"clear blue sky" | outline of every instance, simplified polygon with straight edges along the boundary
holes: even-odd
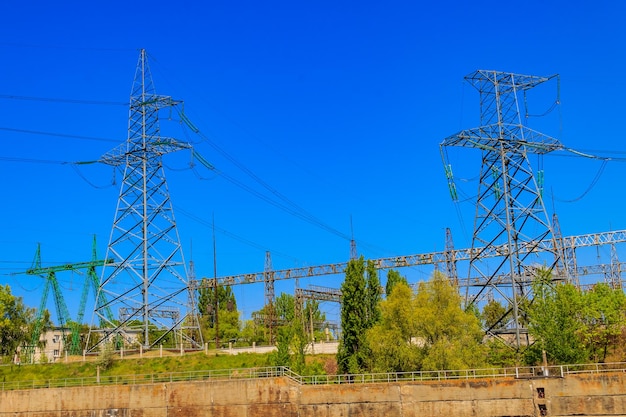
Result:
[[[350,218],[360,253],[368,259],[443,250],[445,227],[451,227],[457,248],[469,247],[474,209],[469,203],[456,206],[450,199],[439,151],[439,142],[462,129],[478,126],[478,94],[462,77],[475,70],[486,69],[536,75],[560,74],[560,106],[543,119],[530,119],[528,125],[557,138],[572,148],[626,158],[623,128],[626,64],[626,2],[539,1],[498,3],[454,1],[305,2],[271,1],[91,2],[5,2],[0,13],[0,177],[2,181],[0,283],[6,283],[31,306],[38,305],[43,285],[38,277],[8,275],[30,267],[37,243],[41,242],[43,265],[90,260],[92,235],[97,235],[99,253],[104,256],[116,205],[119,181],[114,186],[112,168],[94,165],[78,167],[41,161],[73,162],[94,160],[126,139],[128,108],[120,104],[128,101],[140,47],[147,50],[157,92],[184,100],[186,113],[203,134],[240,164],[330,227],[350,236]],[[263,271],[265,251],[271,250],[274,269],[347,261],[350,241],[284,212],[204,169],[189,170],[189,154],[166,155],[167,176],[186,260],[191,258],[191,241],[197,276],[213,276],[211,220],[215,218],[218,276]],[[602,162],[560,154],[544,158],[548,212],[558,211],[564,236],[625,228],[624,162],[609,162],[591,189]],[[267,191],[206,142],[197,144],[196,149],[222,171],[266,195]],[[450,158],[460,183],[478,175],[480,164],[473,149],[452,150]],[[246,317],[263,305],[263,287],[257,285],[237,287],[238,304]],[[557,83],[553,81],[529,96],[530,113],[543,113],[556,99]],[[84,277],[65,273],[59,276],[73,316]],[[402,270],[412,283],[429,276],[432,268]],[[300,281],[338,287],[343,277]],[[277,282],[277,291],[293,292],[294,282]],[[48,98],[52,101],[20,100],[9,96]],[[91,105],[62,102],[58,99],[99,102]],[[179,140],[199,140],[181,129]],[[467,193],[476,192],[471,181]]]

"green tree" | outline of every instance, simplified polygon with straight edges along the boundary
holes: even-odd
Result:
[[[295,372],[300,374],[304,373],[305,365],[305,350],[308,343],[308,338],[304,326],[303,321],[299,319],[295,316],[289,327],[290,331],[290,351],[292,354],[290,365]]]
[[[280,307],[276,311],[282,324],[278,327],[276,341],[277,350],[271,354],[271,361],[276,366],[289,366],[297,373],[303,373],[305,366],[305,352],[308,342],[308,338],[305,329],[304,321],[308,316],[298,316],[295,311],[295,299],[292,295],[284,294],[277,298],[277,303]],[[303,314],[313,314],[313,309],[317,310],[317,302],[313,307],[312,303],[308,302]]]
[[[243,323],[243,327],[241,331],[240,336],[248,345],[252,345],[254,343],[259,344],[267,342],[267,337],[265,333],[266,329],[262,324],[258,323],[254,320],[247,320]]]
[[[487,352],[486,361],[489,365],[501,368],[518,366],[520,362],[520,355],[517,349],[508,344],[501,338],[494,337],[486,340],[485,343],[485,347]]]
[[[486,305],[483,308],[483,310],[480,316],[482,320],[484,328],[487,330],[501,329],[505,327],[507,323],[510,316],[510,310],[505,307],[498,301],[492,299],[488,301]]]
[[[239,339],[241,327],[240,315],[232,288],[229,286],[218,285],[217,288],[210,286],[208,278],[203,278],[198,290],[198,307],[204,340],[215,340],[217,336],[222,343]]]
[[[382,293],[382,289],[375,262],[372,260],[368,260],[366,270],[367,279],[366,284],[366,299],[367,319],[366,328],[370,328],[380,321],[381,317],[381,313],[379,304],[381,300]]]
[[[414,303],[410,287],[405,282],[398,282],[394,287],[393,292],[380,304],[381,314],[380,322],[367,331],[367,344],[371,351],[370,359],[371,370],[377,372],[400,372],[420,369],[421,361],[421,352],[414,338],[416,334],[415,311],[416,304]]]
[[[240,314],[238,310],[229,311],[228,309],[220,309],[218,318],[219,322],[218,326],[211,326],[204,331],[203,335],[206,340],[216,340],[216,330],[219,330],[218,336],[222,345],[231,342],[235,342],[239,339],[241,327]]]
[[[277,329],[276,342],[276,350],[270,354],[270,360],[273,366],[287,366],[287,367],[291,365],[290,344],[291,336],[290,327],[284,326]]]
[[[541,362],[542,352],[544,350],[549,361],[555,363],[580,363],[587,360],[588,354],[580,335],[584,334],[585,330],[584,324],[580,318],[580,313],[585,308],[581,292],[573,284],[555,284],[551,278],[551,271],[543,270],[533,282],[532,289],[534,296],[532,304],[527,308],[529,322],[528,327],[529,333],[537,341],[526,352],[526,361],[532,364]]]
[[[461,306],[461,298],[456,289],[445,275],[436,271],[430,281],[420,283],[415,300],[415,311],[414,318],[416,329],[416,336],[421,347],[423,357],[422,362],[422,369],[429,370],[454,369],[464,369],[478,367],[484,365],[485,349],[481,342],[484,334],[481,328],[478,317],[472,312],[465,312]]]
[[[387,280],[385,288],[386,295],[388,298],[391,294],[394,288],[397,284],[402,283],[408,286],[408,283],[405,277],[401,276],[397,270],[390,269],[387,274]]]
[[[304,330],[308,335],[308,339],[311,341],[322,340],[324,337],[323,329],[320,327],[326,322],[326,316],[320,309],[319,301],[315,300],[307,300],[302,309],[301,310],[302,316],[300,321],[304,324]]]
[[[276,317],[279,322],[288,323],[294,319],[295,315],[295,298],[292,294],[282,293],[275,299],[275,307]]]
[[[0,356],[11,356],[17,353],[20,346],[29,343],[30,334],[33,329],[35,314],[35,310],[24,305],[22,298],[12,295],[9,285],[4,286],[0,285]]]
[[[582,334],[583,341],[590,355],[589,359],[595,362],[605,362],[610,347],[615,347],[622,330],[625,324],[626,297],[622,289],[611,289],[606,283],[599,283],[593,286],[591,290],[583,294],[582,308],[579,313],[584,325],[584,330]]]
[[[211,286],[207,278],[203,278],[198,290],[198,311],[201,316],[208,319],[211,327],[214,325],[215,310],[215,306],[218,305],[220,311],[224,310],[231,311],[231,312],[237,310],[237,305],[235,297],[230,286],[217,285],[217,289]]]
[[[364,368],[366,357],[365,347],[366,349],[365,331],[367,327],[367,303],[366,282],[364,277],[365,267],[365,258],[353,259],[348,262],[344,281],[341,286],[342,296],[342,301],[340,314],[341,318],[342,335],[337,355],[338,368],[340,373],[360,373]]]

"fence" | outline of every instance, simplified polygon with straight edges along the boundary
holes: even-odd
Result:
[[[626,362],[613,363],[570,365],[566,365],[542,367],[526,367],[492,368],[464,370],[420,371],[408,372],[305,376],[297,374],[286,367],[270,367],[160,373],[114,376],[103,376],[42,380],[0,382],[0,390],[7,390],[76,387],[99,385],[129,385],[187,381],[260,379],[264,378],[285,377],[301,385],[336,384],[382,383],[479,379],[514,378],[518,379],[544,377],[564,377],[568,375],[589,373],[626,372]]]

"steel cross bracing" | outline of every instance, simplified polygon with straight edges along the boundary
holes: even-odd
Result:
[[[528,256],[540,242],[554,238],[553,231],[543,202],[541,185],[536,180],[528,154],[542,155],[563,148],[559,141],[525,126],[520,112],[521,102],[520,95],[533,88],[553,78],[480,70],[467,75],[465,79],[478,90],[480,101],[480,127],[463,130],[445,139],[440,145],[445,158],[447,147],[464,147],[479,150],[481,154],[481,162],[472,240],[472,247],[479,247],[488,252],[494,245],[506,244],[507,252],[497,261],[487,261],[481,253],[470,259],[468,276],[477,275],[483,278],[487,285],[473,294],[465,293],[470,304],[475,304],[485,297],[484,293],[495,277],[503,274],[509,277],[509,289],[499,285],[496,289],[513,307],[512,321],[514,329],[521,329],[519,307],[522,299],[530,298],[528,291],[518,281],[532,261]],[[549,270],[562,263],[561,254],[554,243],[551,256],[547,256],[543,261]],[[516,342],[518,349],[521,345],[520,332],[516,330]],[[447,177],[451,181],[449,164],[445,161]],[[556,274],[556,279],[564,279]]]
[[[488,249],[482,248],[469,248],[401,256],[381,258],[373,260],[377,269],[389,269],[427,265],[444,264],[451,258],[456,262],[469,261],[479,254],[484,257],[499,257],[508,254],[508,245],[504,245],[493,246]],[[349,262],[342,262],[316,266],[293,268],[273,271],[273,281],[339,274],[344,274]],[[626,230],[614,231],[563,237],[563,245],[574,250],[578,248],[622,243],[626,243]],[[217,284],[230,286],[243,284],[265,283],[267,271],[218,277]],[[554,252],[554,241],[550,239],[534,243],[520,246],[520,251],[530,253]],[[461,287],[468,285],[486,285],[484,278],[474,278],[470,280],[462,280],[458,282]],[[205,284],[212,288],[216,279],[204,278]]]
[[[553,225],[554,241],[557,247],[556,249],[560,256],[559,257],[560,262],[556,265],[565,277],[566,281],[571,282],[578,285],[579,284],[576,272],[576,256],[575,251],[570,245],[565,245],[564,242],[560,227],[560,223],[556,213],[554,213],[552,223]]]
[[[70,354],[81,354],[80,326],[82,326],[88,293],[91,287],[95,298],[97,293],[98,279],[95,268],[109,264],[114,260],[98,260],[96,252],[96,241],[94,235],[92,251],[92,260],[88,262],[70,263],[45,267],[41,266],[41,252],[40,245],[38,245],[32,267],[22,273],[29,275],[37,275],[46,278],[44,288],[31,335],[31,344],[27,348],[27,355],[32,356],[40,338],[43,327],[43,314],[45,310],[50,289],[52,289],[57,317],[58,326],[61,330],[64,341],[64,346],[69,350]],[[72,320],[56,276],[58,272],[83,270],[87,268],[87,277],[82,287],[80,302],[76,320]],[[100,294],[102,304],[107,303],[104,294]],[[71,332],[71,340],[67,340],[66,330]],[[112,319],[111,311],[107,311],[108,315]]]
[[[274,275],[272,264],[271,255],[270,251],[266,251],[264,274],[265,290],[265,324],[269,331],[269,340],[270,344],[273,344],[275,340],[274,329],[276,323],[275,302]]]
[[[100,162],[121,168],[124,174],[106,257],[114,258],[114,263],[103,270],[99,291],[107,295],[108,301],[107,305],[96,304],[94,315],[107,324],[104,328],[94,328],[89,335],[90,351],[115,337],[121,336],[128,341],[130,332],[142,334],[137,341],[147,349],[158,343],[161,337],[173,334],[181,345],[194,348],[203,346],[195,305],[189,306],[187,301],[196,299],[188,294],[195,286],[188,283],[184,260],[162,162],[162,155],[182,149],[190,149],[191,145],[162,135],[159,120],[160,110],[169,110],[183,103],[170,97],[156,94],[145,51],[141,50],[130,98],[130,111],[127,142],[102,157]],[[113,309],[121,315],[119,320],[110,320],[104,313],[106,309]]]
[[[325,301],[334,302],[340,303],[342,294],[340,289],[338,289],[313,285],[309,285],[307,289],[297,288],[295,294],[296,302],[302,303],[306,299],[321,301]]]

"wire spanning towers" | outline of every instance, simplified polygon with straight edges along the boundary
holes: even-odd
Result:
[[[195,294],[187,294],[196,287],[188,284],[184,260],[162,162],[162,155],[192,147],[173,138],[161,136],[159,120],[160,111],[178,106],[181,102],[155,92],[145,50],[141,50],[130,98],[128,137],[125,143],[102,157],[100,162],[121,168],[123,177],[106,257],[115,262],[104,267],[98,291],[106,294],[107,304],[98,302],[95,307],[95,317],[107,324],[102,328],[90,331],[90,349],[121,336],[126,343],[135,338],[146,350],[173,335],[181,346],[200,347],[203,343],[195,306]],[[106,313],[109,308],[119,315],[117,320],[110,320]]]
[[[538,263],[531,255],[538,252],[540,242],[553,238],[553,231],[543,202],[541,186],[535,177],[529,158],[529,154],[543,155],[562,147],[558,140],[533,130],[523,125],[520,98],[528,90],[555,77],[542,77],[491,71],[477,70],[464,78],[480,93],[480,127],[461,131],[447,138],[441,144],[442,152],[445,156],[445,147],[455,146],[479,149],[482,154],[472,244],[473,253],[470,260],[468,277],[479,277],[479,288],[474,294],[466,293],[466,302],[468,306],[487,299],[487,294],[494,291],[507,300],[510,308],[509,312],[503,319],[502,328],[514,334],[517,347],[521,344],[520,336],[522,332],[520,309],[523,299],[530,297],[529,290],[531,263]],[[559,251],[555,249],[543,262],[549,270],[562,263]],[[452,195],[456,195],[449,164],[444,160]],[[484,255],[493,252],[497,245],[502,245],[497,257],[489,259]]]

